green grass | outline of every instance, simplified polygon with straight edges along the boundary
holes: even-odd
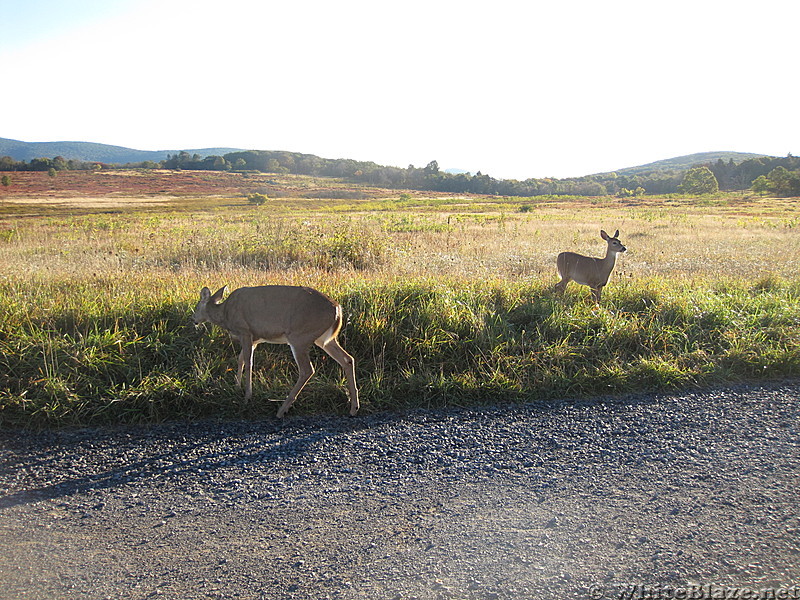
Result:
[[[369,190],[352,200],[295,197],[305,180],[292,177],[289,197],[272,190],[266,206],[252,207],[245,199],[195,198],[175,201],[168,207],[138,206],[134,197],[107,214],[75,200],[78,213],[65,215],[66,207],[37,206],[36,217],[19,217],[12,201],[0,206],[0,426],[62,426],[208,418],[272,418],[297,376],[288,347],[261,345],[256,354],[253,400],[246,402],[234,383],[237,350],[225,332],[209,326],[197,330],[187,322],[201,288],[279,283],[312,285],[343,303],[348,319],[340,340],[356,359],[363,413],[411,408],[544,401],[800,376],[800,238],[797,234],[797,200],[715,196],[713,204],[690,198],[615,199],[450,197]],[[597,256],[605,250],[598,229],[618,229],[629,251],[620,259],[598,308],[588,301],[588,290],[572,283],[564,297],[554,295],[556,253],[564,249]],[[342,370],[322,352],[313,350],[317,371],[289,414],[348,414]]]
[[[502,280],[458,281],[424,278],[403,283],[345,279],[321,288],[343,302],[348,319],[341,342],[356,359],[363,411],[520,402],[682,388],[722,382],[800,376],[800,285],[773,277],[750,284],[737,280],[674,283],[644,279],[609,287],[601,309],[586,301],[585,290],[574,288],[564,297],[555,296],[545,284]],[[14,278],[0,279],[0,371],[4,376],[0,395],[0,425],[52,426],[142,422],[206,417],[259,418],[271,416],[295,379],[296,369],[286,346],[260,346],[257,352],[253,399],[246,404],[233,381],[236,351],[225,333],[215,327],[196,330],[187,323],[200,281],[176,281],[166,289],[160,279],[138,278],[135,283],[103,279],[39,282],[38,287]],[[320,351],[312,355],[318,371],[293,407],[293,414],[324,413],[346,414],[345,388],[340,369]]]

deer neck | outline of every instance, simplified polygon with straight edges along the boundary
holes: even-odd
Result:
[[[605,274],[609,275],[614,268],[618,253],[612,250],[609,245],[605,256],[602,260],[602,267]]]

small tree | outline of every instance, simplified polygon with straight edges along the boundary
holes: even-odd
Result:
[[[760,176],[753,181],[752,188],[756,193],[768,193],[783,197],[800,195],[800,172],[796,171],[792,172],[782,166],[778,166],[767,175]]]
[[[719,192],[719,185],[717,179],[708,167],[703,166],[689,169],[685,175],[683,181],[678,187],[678,191],[681,193],[696,195],[714,193]]]
[[[760,194],[764,194],[770,191],[770,183],[767,177],[762,175],[753,180],[752,187],[753,191]]]
[[[428,163],[423,172],[427,175],[434,175],[438,174],[440,169],[437,160],[433,160]],[[480,175],[480,173],[477,174]]]
[[[4,187],[6,187],[10,186],[11,182],[11,180],[10,176],[6,175],[4,175],[0,180],[0,184],[1,182]]]

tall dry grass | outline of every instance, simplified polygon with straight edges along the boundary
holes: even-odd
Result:
[[[254,402],[245,405],[233,385],[234,349],[223,331],[190,329],[186,320],[202,286],[284,283],[312,285],[340,300],[349,316],[342,342],[357,359],[365,411],[415,406],[526,400],[709,384],[720,381],[800,374],[799,235],[796,200],[718,198],[712,202],[672,198],[635,205],[612,199],[594,201],[393,197],[381,200],[321,202],[300,200],[255,208],[232,201],[194,212],[96,214],[0,220],[0,423],[52,424],[159,420],[212,415],[258,417],[271,413],[294,379],[294,366],[285,348],[259,349]],[[564,299],[553,295],[556,253],[565,249],[598,256],[604,251],[599,229],[618,230],[629,251],[621,257],[599,310],[588,302],[588,290],[573,286]],[[295,411],[343,411],[344,397],[340,372],[317,354],[320,371],[295,406]]]

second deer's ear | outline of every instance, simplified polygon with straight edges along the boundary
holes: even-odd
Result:
[[[616,231],[613,237],[616,238],[620,237],[619,236],[619,230],[616,230]]]
[[[227,289],[227,285],[224,285],[224,286],[217,290],[211,298],[212,302],[217,303],[219,303],[222,299],[223,295],[226,293]]]

